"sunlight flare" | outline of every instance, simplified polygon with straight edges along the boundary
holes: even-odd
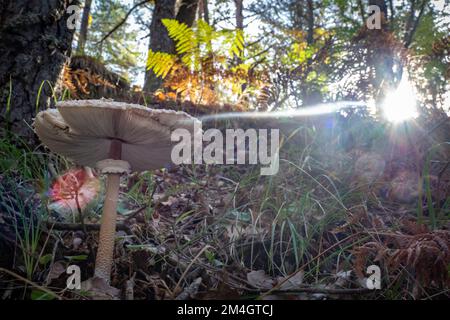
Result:
[[[418,114],[417,109],[417,101],[415,92],[413,86],[410,82],[406,74],[402,79],[399,85],[396,90],[389,92],[382,106],[383,113],[386,119],[392,122],[397,123],[409,120],[417,117]]]

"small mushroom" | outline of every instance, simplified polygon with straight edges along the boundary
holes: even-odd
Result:
[[[107,175],[105,202],[103,209],[94,276],[109,282],[113,258],[113,254],[117,212],[116,212],[120,181],[120,175],[130,173],[160,168],[171,162],[171,151],[174,144],[171,140],[171,132],[178,128],[183,128],[192,133],[198,128],[199,121],[183,112],[177,112],[172,110],[152,109],[138,105],[115,102],[107,100],[81,100],[61,102],[57,104],[57,109],[50,109],[38,113],[35,120],[35,131],[43,143],[52,151],[72,159],[76,163],[82,166],[95,167],[102,173]]]

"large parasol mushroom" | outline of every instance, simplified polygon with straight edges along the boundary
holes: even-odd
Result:
[[[192,133],[198,128],[199,121],[183,112],[176,112],[171,110],[151,109],[138,105],[115,102],[107,100],[81,100],[61,102],[57,104],[57,109],[50,109],[39,113],[35,120],[35,131],[43,143],[53,152],[66,156],[81,166],[96,167],[102,173],[107,175],[106,190],[94,276],[109,282],[112,265],[117,212],[116,212],[120,181],[120,176],[131,171],[142,171],[160,168],[171,162],[171,150],[173,146],[171,139],[171,132],[178,128],[183,128]]]

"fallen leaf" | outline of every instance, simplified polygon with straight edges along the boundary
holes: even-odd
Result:
[[[56,262],[51,265],[50,270],[48,274],[47,278],[49,282],[52,280],[59,278],[60,275],[66,272],[66,268],[64,264],[60,262]]]
[[[113,299],[114,300],[119,298],[120,290],[109,285],[103,278],[93,277],[81,283],[81,290],[89,293],[94,300],[109,300]]]
[[[162,205],[167,206],[171,206],[176,203],[178,202],[178,198],[177,198],[170,196],[169,196],[168,200],[164,202],[161,202]]]
[[[252,271],[247,274],[247,280],[250,284],[256,288],[265,290],[269,290],[273,288],[273,279],[271,278],[266,274],[265,274],[264,270],[259,270],[255,271]]]
[[[304,274],[303,270],[296,273],[296,274],[289,278],[285,281],[286,277],[279,277],[278,279],[278,283],[279,283],[283,282],[281,286],[280,285],[280,290],[291,290],[298,289],[303,284]]]

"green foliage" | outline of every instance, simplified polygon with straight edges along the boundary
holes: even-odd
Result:
[[[120,23],[125,16],[129,8],[122,1],[116,0],[112,1],[95,1],[92,13],[92,24],[89,28],[88,36],[85,50],[86,54],[94,57],[101,61],[113,71],[123,75],[125,78],[136,77],[139,71],[138,63],[139,55],[138,46],[136,40],[138,37],[138,30],[127,20],[123,25],[110,35],[102,42],[101,41],[110,31]]]
[[[170,38],[174,40],[176,45],[176,52],[181,58],[183,64],[195,70],[200,70],[202,61],[212,52],[213,48],[216,49],[216,54],[221,55],[225,52],[228,53],[227,58],[231,59],[235,56],[241,57],[244,49],[244,35],[242,30],[225,30],[217,31],[203,20],[198,20],[195,27],[190,28],[185,24],[173,19],[163,19],[162,22],[167,29]],[[152,69],[156,74],[167,75],[168,72],[156,72],[162,69],[165,71],[166,67],[161,65],[173,60],[173,56],[165,55],[161,53],[157,54],[150,52],[147,65],[148,69]]]
[[[147,68],[152,69],[156,76],[160,77],[165,78],[175,63],[176,61],[176,56],[174,55],[163,52],[154,52],[151,50],[149,50],[148,55]]]
[[[31,293],[31,300],[53,300],[57,297],[49,293],[41,291],[37,289],[33,289]]]
[[[434,202],[432,191],[431,182],[431,173],[430,171],[431,167],[431,163],[433,158],[439,149],[444,149],[450,147],[450,142],[444,142],[435,145],[430,148],[426,157],[424,166],[423,168],[422,177],[424,184],[424,190],[419,189],[419,199],[422,199],[422,192],[423,192],[427,203],[428,213],[430,220],[430,229],[435,230],[442,222],[440,219],[444,220],[444,222],[448,222],[448,217],[445,216],[445,211],[448,200],[444,205],[443,208],[435,207],[440,205]],[[423,211],[422,204],[423,203],[419,202],[418,209],[418,221],[422,223],[423,215]],[[420,181],[421,186],[423,181]]]
[[[30,190],[16,185],[15,181],[5,176],[0,187],[0,207],[3,208],[4,214],[12,219],[18,245],[20,251],[25,273],[28,279],[32,280],[35,272],[38,266],[44,249],[39,245],[43,234],[41,227],[46,214],[42,207],[36,208],[31,200],[34,190]]]
[[[175,43],[176,54],[149,51],[147,65],[147,69],[152,70],[156,75],[165,79],[164,86],[173,90],[184,99],[188,99],[197,103],[207,103],[216,102],[224,98],[225,102],[231,102],[236,103],[244,93],[242,86],[246,85],[245,93],[255,96],[259,94],[258,88],[262,83],[263,77],[256,78],[257,72],[244,56],[244,34],[242,30],[216,30],[203,20],[198,20],[193,28],[173,19],[163,19],[162,22],[166,28],[170,37]],[[233,100],[233,95],[238,98]]]
[[[167,29],[169,35],[176,43],[176,50],[179,55],[183,54],[192,53],[198,45],[197,37],[195,35],[195,31],[183,23],[181,23],[174,19],[163,19],[162,22]],[[200,29],[202,25],[199,25]]]

